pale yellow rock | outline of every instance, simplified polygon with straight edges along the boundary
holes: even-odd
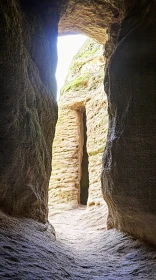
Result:
[[[58,121],[56,127],[55,137],[53,145],[53,153],[52,172],[49,189],[49,205],[50,209],[53,207],[59,209],[69,209],[77,207],[80,202],[80,191],[81,169],[81,165],[83,153],[83,122],[82,118],[84,109],[86,112],[87,138],[87,151],[89,159],[89,193],[87,206],[103,204],[104,200],[103,199],[100,180],[102,164],[102,157],[106,140],[108,122],[107,109],[107,99],[104,90],[103,84],[104,70],[103,47],[95,42],[91,39],[89,39],[76,57],[74,58],[67,77],[65,85],[61,92],[61,96],[59,102],[59,108]]]
[[[73,204],[78,201],[80,175],[79,171],[81,162],[81,148],[79,144],[80,142],[80,131],[81,115],[77,111],[60,107],[59,106],[58,124],[57,122],[55,137],[53,147],[53,159],[52,166],[53,172],[50,181],[49,194],[49,204],[65,203],[66,204],[74,202]]]

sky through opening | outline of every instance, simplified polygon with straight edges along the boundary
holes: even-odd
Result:
[[[87,39],[87,37],[83,35],[77,34],[79,35],[74,35],[62,36],[58,37],[57,47],[58,51],[58,63],[56,71],[57,89],[57,100],[59,99],[60,91],[61,88],[64,84],[65,79],[67,75],[69,67],[73,58],[77,53]]]

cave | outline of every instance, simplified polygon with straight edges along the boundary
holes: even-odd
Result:
[[[155,150],[156,132],[156,96],[155,67],[156,45],[156,0],[142,0],[138,1],[118,0],[77,0],[61,0],[57,1],[47,0],[0,0],[0,90],[1,94],[0,113],[0,257],[0,278],[4,280],[17,279],[33,280],[98,279],[156,279],[156,248],[156,194],[155,190],[156,178],[156,154]],[[57,62],[57,40],[58,34],[63,35],[72,33],[84,33],[104,46],[105,71],[104,80],[104,90],[107,96],[109,121],[106,145],[102,159],[101,177],[102,197],[108,205],[108,214],[105,210],[104,205],[79,209],[75,203],[79,189],[79,185],[74,185],[77,190],[72,209],[62,211],[58,208],[52,216],[48,214],[48,190],[51,173],[52,147],[58,115],[67,110],[71,117],[68,122],[73,116],[76,122],[80,121],[79,108],[61,108],[59,113],[56,98],[56,83],[55,74]],[[72,194],[73,187],[69,184],[65,188],[67,194]],[[65,167],[59,178],[64,178]],[[75,133],[79,134],[76,126]],[[77,156],[73,152],[73,159]]]
[[[86,113],[84,110],[83,115],[83,122],[82,120],[83,126],[82,124],[83,128],[82,127],[83,131],[83,151],[82,158],[81,169],[81,173],[80,188],[80,204],[85,205],[87,205],[88,196],[89,182],[88,162],[87,144],[87,132],[86,117]]]

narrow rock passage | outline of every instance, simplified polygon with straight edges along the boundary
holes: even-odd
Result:
[[[49,216],[51,222],[54,226],[56,231],[56,237],[58,242],[60,241],[65,243],[70,248],[74,251],[76,250],[79,255],[87,253],[85,252],[91,253],[91,245],[90,243],[92,239],[93,245],[96,244],[96,239],[99,237],[100,231],[106,230],[107,208],[105,207],[95,207],[89,208],[82,206],[73,210],[65,211],[62,213]]]
[[[156,251],[151,248],[146,246],[137,240],[126,235],[118,232],[115,230],[106,231],[107,210],[107,206],[105,205],[101,207],[92,207],[88,208],[82,207],[51,216],[49,217],[56,230],[57,236],[57,242],[65,244],[74,257],[76,266],[71,277],[72,280],[81,279],[92,279],[101,280],[105,279],[112,280],[121,279],[125,280],[142,279],[156,279],[156,265],[155,261],[156,257]]]
[[[106,230],[106,216],[107,210],[104,206],[101,207],[80,208],[78,209],[65,211],[60,213],[50,213],[50,222],[54,225],[56,232],[56,241],[53,239],[52,230],[47,230],[47,226],[36,222],[30,219],[20,219],[10,217],[0,212],[0,279],[11,280],[11,279],[20,280],[63,280],[67,279],[74,280],[82,279],[87,280],[130,280],[137,279],[151,280],[156,279],[156,253],[155,249],[149,247],[136,240],[114,230]]]

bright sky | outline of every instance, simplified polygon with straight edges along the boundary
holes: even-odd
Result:
[[[59,98],[60,90],[63,85],[68,72],[69,67],[71,63],[72,59],[76,54],[81,47],[87,39],[87,37],[83,35],[70,35],[66,36],[62,36],[58,37],[58,41],[57,45],[58,51],[58,63],[56,72],[56,76],[58,89],[57,96],[57,101]]]

